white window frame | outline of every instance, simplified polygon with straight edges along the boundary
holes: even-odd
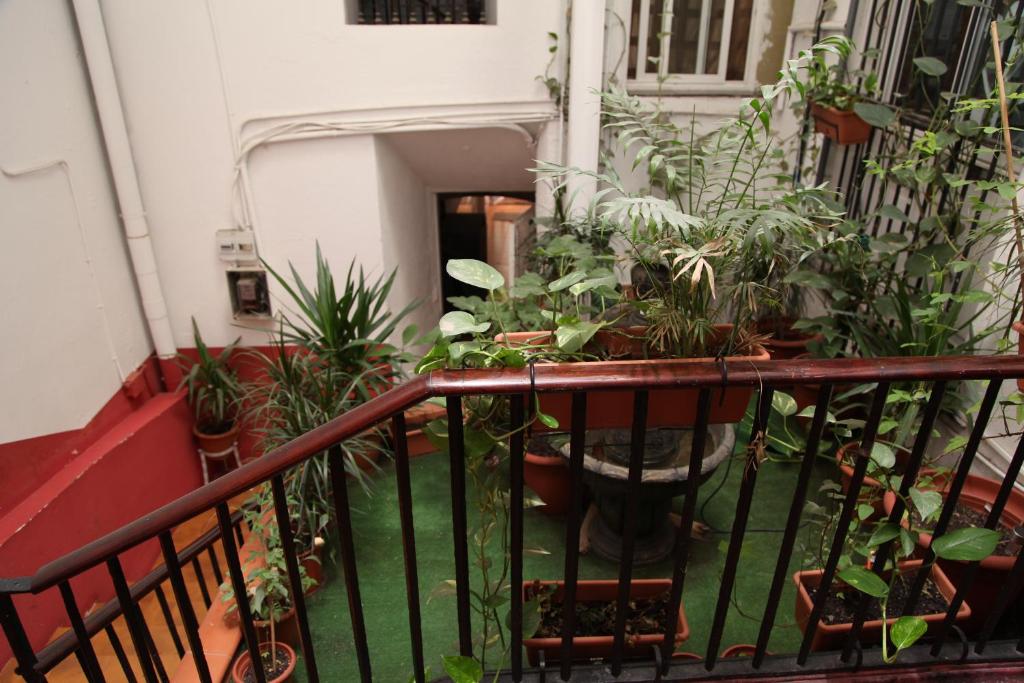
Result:
[[[730,51],[732,22],[735,0],[725,0],[722,42],[716,73],[706,74],[667,74],[668,62],[672,37],[667,30],[672,19],[671,15],[662,15],[660,54],[666,57],[658,63],[659,73],[648,72],[647,42],[652,28],[649,24],[651,3],[661,3],[665,0],[640,0],[640,8],[637,47],[636,76],[625,83],[628,91],[635,94],[722,94],[746,94],[756,92],[758,85],[756,75],[757,59],[761,52],[764,30],[764,16],[768,3],[758,0],[753,3],[743,80],[726,81],[727,58]],[[702,0],[702,25],[699,33],[697,54],[698,64],[705,59],[710,20],[711,0]],[[660,86],[658,82],[660,76],[667,76]]]

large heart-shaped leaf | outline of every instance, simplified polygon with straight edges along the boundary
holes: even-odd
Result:
[[[854,565],[838,573],[839,578],[854,588],[873,597],[882,598],[886,596],[888,592],[888,585],[878,576],[863,566]]]
[[[459,656],[443,656],[442,658],[445,671],[454,683],[480,683],[483,677],[483,672],[480,663],[471,657]]]
[[[586,321],[582,321],[560,325],[555,332],[556,341],[558,348],[567,353],[574,353],[580,350],[593,336],[603,325]]]
[[[934,57],[924,56],[918,57],[913,60],[914,65],[922,72],[930,76],[941,76],[949,70],[945,63]]]
[[[893,467],[896,461],[895,454],[891,447],[885,444],[879,443],[873,444],[870,458],[878,467],[888,469]]]
[[[885,128],[895,121],[896,117],[896,112],[889,107],[884,105],[864,102],[859,102],[854,105],[854,111],[866,122],[873,126],[880,128]]]
[[[504,278],[501,273],[487,263],[474,259],[450,259],[446,265],[446,272],[453,278],[461,282],[490,291],[500,288],[505,284]]]
[[[1000,538],[1000,533],[994,530],[970,527],[955,530],[935,539],[931,544],[931,548],[938,557],[946,560],[979,561],[991,555],[995,550]]]
[[[875,529],[867,543],[868,547],[875,547],[896,538],[899,534],[900,527],[897,524],[887,521]]]
[[[777,412],[784,417],[794,415],[797,411],[797,404],[794,398],[789,394],[782,392],[774,392],[772,400],[772,408]]]
[[[551,292],[557,292],[576,284],[588,278],[586,271],[574,271],[551,282],[548,287]]]
[[[899,650],[909,647],[915,643],[927,630],[927,624],[922,618],[914,616],[902,616],[893,623],[890,633],[890,638],[894,646]]]
[[[442,335],[446,337],[450,337],[470,333],[481,333],[486,331],[490,327],[490,323],[486,322],[477,324],[472,315],[464,311],[453,311],[444,315],[439,321],[438,325]]]

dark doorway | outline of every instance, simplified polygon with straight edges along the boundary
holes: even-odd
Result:
[[[444,313],[456,309],[449,301],[449,297],[460,296],[484,296],[483,291],[460,282],[448,276],[444,266],[449,259],[473,259],[488,262],[488,240],[490,209],[498,202],[506,200],[524,200],[532,204],[534,193],[512,192],[491,192],[487,193],[447,193],[438,195],[438,206],[442,296]]]

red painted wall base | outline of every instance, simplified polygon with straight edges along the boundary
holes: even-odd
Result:
[[[201,471],[191,433],[192,416],[182,393],[163,393],[152,398],[114,425],[0,519],[0,575],[10,577],[34,573],[40,566],[179,497],[201,485]],[[68,623],[57,589],[52,589],[35,596],[17,596],[15,602],[33,644],[37,649],[47,642],[55,629]],[[97,567],[72,582],[81,611],[113,597],[113,589],[105,568]],[[152,568],[160,551],[155,541],[142,545],[122,555],[121,560],[129,581],[137,580]],[[11,656],[5,639],[0,639],[0,666]]]

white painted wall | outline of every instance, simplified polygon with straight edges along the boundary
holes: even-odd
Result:
[[[423,180],[397,150],[388,136],[375,136],[375,145],[378,165],[377,188],[381,210],[382,257],[386,272],[397,269],[396,277],[390,301],[392,309],[396,313],[411,301],[420,301],[420,307],[406,320],[417,325],[422,333],[434,328],[442,312],[440,284],[440,265],[439,242],[436,224],[436,195],[429,192]]]
[[[225,344],[240,333],[231,319],[224,270],[214,251],[214,231],[252,222],[262,256],[275,265],[291,259],[305,272],[312,271],[312,239],[317,236],[337,269],[358,254],[369,271],[382,265],[381,226],[393,222],[403,207],[382,215],[375,183],[373,143],[317,139],[300,142],[281,142],[244,158],[240,145],[276,125],[315,121],[374,132],[457,127],[460,121],[535,121],[553,116],[553,107],[538,79],[549,57],[547,32],[563,28],[565,7],[563,0],[497,0],[497,24],[482,26],[362,26],[346,24],[344,1],[308,0],[298,3],[204,0],[182,3],[129,0],[104,0],[103,5],[176,341],[181,347],[190,345],[189,317],[195,315],[211,345]],[[244,220],[234,186],[236,166],[251,169],[252,220]],[[262,344],[265,334],[243,331],[244,341]],[[486,169],[490,158],[482,152],[474,160]]]
[[[124,376],[142,363],[151,350],[135,290],[84,71],[67,4],[61,0],[9,0],[0,4],[0,89],[5,104],[0,109],[0,172],[0,316],[6,322],[0,341],[0,384],[3,388],[0,416],[0,443],[80,428],[117,392]],[[43,170],[26,174],[19,173],[41,165]]]

